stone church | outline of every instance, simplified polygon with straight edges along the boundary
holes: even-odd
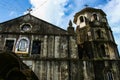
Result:
[[[86,7],[74,15],[74,19],[73,21],[76,25],[75,29],[72,24],[73,24],[71,20],[68,25],[67,30],[62,29],[59,27],[35,17],[29,13],[25,15],[19,17],[5,22],[0,23],[0,49],[3,50],[11,51],[17,54],[23,61],[26,64],[33,70],[39,79],[40,80],[120,80],[120,68],[119,53],[117,48],[117,44],[115,42],[113,34],[107,20],[106,15],[101,9],[97,9],[89,7]]]

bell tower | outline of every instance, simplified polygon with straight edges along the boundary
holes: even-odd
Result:
[[[117,46],[114,39],[111,28],[110,27],[107,20],[106,15],[101,9],[98,9],[87,7],[85,8],[79,12],[75,14],[74,18],[74,22],[77,26],[76,28],[77,40],[78,50],[78,54],[80,59],[85,59],[83,58],[88,59],[118,59],[118,55],[119,55],[118,51]]]
[[[82,69],[83,69],[84,80],[120,80],[119,73],[120,73],[118,64],[119,60],[119,55],[117,47],[117,43],[116,45],[112,32],[112,31],[109,25],[107,20],[106,15],[101,9],[97,9],[88,7],[86,7],[79,12],[75,14],[74,19],[74,23],[77,25],[76,30],[76,39],[78,47],[78,50],[79,60],[80,58],[82,62],[83,60],[83,65],[84,65]],[[82,65],[81,63],[80,65]]]

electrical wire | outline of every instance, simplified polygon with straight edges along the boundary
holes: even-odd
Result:
[[[48,0],[44,1],[37,9],[36,7],[34,11],[36,11],[40,8],[49,1]]]
[[[5,2],[1,1],[0,4],[0,5],[4,10],[4,8],[8,10],[13,10],[13,8],[12,7],[7,5]]]
[[[17,0],[8,0],[10,1],[6,0],[2,0],[1,2],[0,0],[0,6],[4,9],[8,11],[22,12],[25,10],[28,10],[26,8],[22,6],[21,2],[19,0],[15,1]],[[41,4],[39,7],[35,8],[34,12],[35,11],[38,10],[40,8],[49,1],[47,0],[42,3]],[[11,4],[16,3],[16,6],[15,4],[13,5]],[[29,6],[28,8],[30,8]],[[10,6],[9,7],[9,5],[10,5]]]

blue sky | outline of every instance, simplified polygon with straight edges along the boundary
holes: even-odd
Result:
[[[79,11],[84,8],[85,8],[85,4],[89,5],[89,7],[93,7],[102,9],[107,14],[107,18],[110,26],[111,26],[115,39],[115,40],[118,45],[119,51],[120,53],[120,16],[119,12],[120,6],[120,0],[1,0],[0,3],[0,23],[15,18],[19,16],[21,16],[27,13],[27,9],[30,8],[32,8],[33,12],[32,10],[31,14],[37,17],[53,24],[65,29],[67,29],[68,24],[69,20],[73,20],[75,13]],[[76,27],[75,25],[74,27]]]

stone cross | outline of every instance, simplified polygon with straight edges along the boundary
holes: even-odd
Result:
[[[85,4],[84,6],[87,8],[89,5]]]
[[[29,14],[33,11],[31,10],[33,9],[29,8],[27,10]]]

